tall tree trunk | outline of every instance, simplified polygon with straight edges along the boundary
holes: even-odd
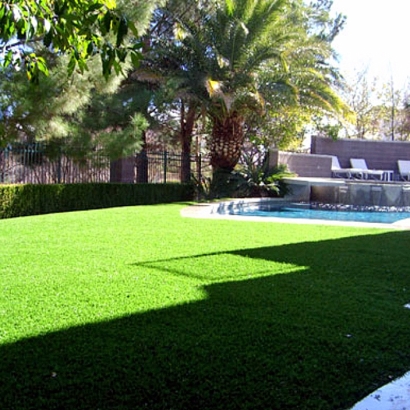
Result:
[[[181,145],[182,149],[181,164],[181,182],[185,183],[190,181],[191,177],[191,162],[190,158],[191,154],[191,149],[193,133],[193,128],[195,123],[196,111],[196,103],[190,103],[187,112],[185,112],[185,106],[184,101],[181,101],[180,132]]]
[[[243,117],[234,112],[227,116],[222,118],[218,117],[213,118],[213,124],[211,145],[210,149],[211,161],[211,165],[213,168],[213,173],[221,171],[231,172],[239,161],[244,141]]]

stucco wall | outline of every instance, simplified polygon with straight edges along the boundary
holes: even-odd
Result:
[[[344,168],[350,167],[350,158],[364,158],[369,168],[374,169],[389,170],[398,171],[397,164],[397,159],[410,160],[410,142],[392,141],[378,141],[345,139],[333,140],[329,138],[319,137],[312,137],[311,148],[311,153],[321,155],[334,155],[338,157],[341,166]]]
[[[270,159],[270,166],[274,167],[278,164],[283,164],[287,165],[288,170],[298,176],[309,177],[322,177],[326,178],[331,177],[331,157],[324,155],[304,154],[284,152],[275,150],[271,152]]]
[[[127,183],[134,183],[134,176],[135,172],[134,168],[135,164],[135,157],[127,157],[129,158],[124,158],[111,162],[110,171],[110,182]]]

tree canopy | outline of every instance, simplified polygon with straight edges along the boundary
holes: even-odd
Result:
[[[9,43],[11,51],[18,56],[21,48],[23,52],[36,53],[36,59],[47,63],[47,76],[43,75],[40,81],[27,81],[24,64],[22,70],[18,59],[13,63],[0,67],[0,147],[15,141],[29,142],[40,141],[54,141],[59,145],[72,146],[74,150],[84,153],[87,149],[93,151],[97,147],[110,157],[115,158],[135,152],[140,146],[141,134],[148,124],[140,113],[141,93],[135,92],[132,96],[123,92],[127,72],[133,65],[130,57],[121,62],[117,59],[113,63],[113,67],[116,71],[116,64],[121,65],[118,70],[119,75],[108,75],[101,70],[101,53],[82,55],[84,66],[82,71],[76,59],[75,64],[77,68],[67,74],[67,67],[72,70],[73,56],[69,47],[65,53],[56,51],[55,47],[46,47],[38,36],[31,40],[20,42],[16,37]],[[124,16],[140,33],[144,33],[150,21],[153,10],[160,1],[148,3],[137,1],[119,1],[116,10],[104,6],[113,17],[117,13]],[[124,38],[120,47],[134,50],[133,44],[139,44],[139,40],[130,35]],[[101,38],[101,42],[111,43],[115,40],[112,32]]]
[[[336,91],[342,79],[332,64],[333,52],[331,43],[343,26],[343,16],[331,17],[332,0],[322,0],[309,3],[303,0],[189,0],[182,3],[177,0],[147,2],[143,1],[77,0],[19,0],[0,4],[0,47],[2,71],[0,106],[1,133],[16,136],[24,134],[27,138],[46,139],[70,136],[104,144],[117,156],[141,146],[136,139],[146,136],[142,131],[155,121],[167,123],[188,160],[194,131],[203,131],[214,171],[232,172],[241,156],[246,138],[253,135],[258,143],[273,144],[283,149],[292,144],[308,122],[316,115],[345,115],[348,110]],[[49,76],[35,88],[22,81],[26,73],[35,83],[40,74],[49,72]],[[101,64],[106,81],[96,71]],[[185,177],[190,178],[189,162]],[[121,75],[110,76],[112,70]],[[71,77],[66,76],[67,67]]]
[[[87,67],[87,58],[100,53],[104,76],[108,76],[113,68],[118,73],[121,69],[120,63],[124,61],[128,53],[135,59],[139,58],[139,44],[123,44],[129,30],[136,36],[139,35],[132,20],[128,19],[117,7],[116,0],[17,0],[0,2],[0,63],[4,66],[13,66],[18,69],[25,70],[29,79],[37,81],[40,72],[48,73],[47,61],[37,52],[36,45],[41,44],[56,53],[69,55],[68,70],[70,75],[76,68],[83,72]]]

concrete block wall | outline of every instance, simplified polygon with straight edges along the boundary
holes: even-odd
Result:
[[[319,155],[334,155],[338,157],[341,166],[344,168],[350,167],[350,158],[365,158],[369,169],[391,170],[398,173],[397,160],[410,160],[410,142],[394,141],[378,141],[350,139],[345,139],[333,140],[330,138],[312,136],[311,149],[311,153]]]

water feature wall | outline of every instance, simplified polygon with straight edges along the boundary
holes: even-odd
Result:
[[[337,204],[364,206],[397,207],[410,207],[410,184],[359,182],[350,182],[346,181],[344,184],[334,185],[318,185],[310,184],[310,201]]]

